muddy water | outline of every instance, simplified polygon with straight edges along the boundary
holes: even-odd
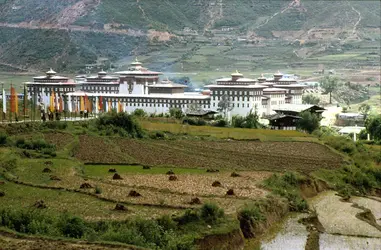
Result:
[[[300,214],[298,215],[294,215],[287,219],[279,232],[272,238],[263,240],[261,243],[261,249],[265,250],[276,249],[283,249],[304,250],[306,244],[308,233],[305,226],[299,223],[298,224],[298,220],[302,218],[308,216],[304,214]]]
[[[377,238],[367,238],[350,236],[338,235],[333,235],[324,233],[320,235],[319,246],[321,250],[376,250],[381,250],[381,239]]]
[[[324,228],[324,232],[319,234],[319,249],[322,250],[374,250],[381,250],[381,231],[374,226],[357,218],[356,215],[365,211],[361,207],[369,209],[376,219],[378,225],[381,221],[381,201],[373,198],[353,197],[350,202],[344,202],[340,200],[341,197],[337,196],[335,192],[331,191],[327,191],[322,193],[308,201],[310,208],[316,212],[319,221]],[[309,233],[304,225],[298,223],[298,219],[309,216],[306,214],[300,214],[288,218],[280,227],[279,231],[274,234],[270,239],[263,238],[260,249],[271,250],[305,249],[306,244]],[[355,203],[358,207],[352,207]]]
[[[377,224],[381,226],[381,202],[376,199],[378,198],[372,198],[374,199],[369,198],[359,197],[353,197],[352,199],[351,197],[351,202],[356,203],[358,206],[366,208],[370,210],[376,219]]]
[[[353,207],[353,203],[349,202],[345,202],[341,201],[341,197],[336,195],[336,193],[332,191],[327,191],[310,200],[309,202],[311,209],[315,210],[318,216],[319,221],[323,226],[326,233],[333,234],[337,234],[351,236],[376,237],[381,238],[381,232],[375,227],[371,225],[366,222],[356,218],[356,215],[364,211],[365,210]]]

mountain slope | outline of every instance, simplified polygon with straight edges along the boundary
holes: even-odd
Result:
[[[52,65],[63,70],[75,70],[87,63],[93,63],[98,57],[106,57],[113,61],[120,59],[132,54],[149,55],[158,50],[165,51],[172,46],[186,45],[189,50],[197,45],[227,43],[234,50],[241,46],[234,41],[238,38],[250,40],[263,46],[290,46],[288,57],[293,56],[295,60],[303,60],[327,52],[332,45],[335,50],[342,51],[344,46],[368,40],[380,40],[380,1],[314,1],[292,0],[288,1],[270,0],[163,0],[159,2],[155,0],[0,0],[0,64],[12,63],[28,68],[38,68]],[[181,52],[170,63],[188,62],[186,58],[194,58],[194,53]],[[309,46],[298,47],[280,42],[278,45],[273,44],[272,39],[283,41],[298,41]],[[271,53],[264,50],[265,54],[271,57]],[[378,48],[371,45],[373,50]]]

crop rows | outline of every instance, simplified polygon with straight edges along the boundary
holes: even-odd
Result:
[[[262,170],[277,171],[292,170],[306,172],[310,172],[319,168],[332,168],[339,167],[342,163],[341,157],[326,147],[317,143],[303,142],[258,142],[236,141],[195,141],[175,140],[171,141],[149,140],[140,141],[136,140],[120,139],[113,141],[119,146],[122,152],[130,156],[141,164],[158,166],[161,165],[171,165],[179,167],[225,168],[247,170]]]

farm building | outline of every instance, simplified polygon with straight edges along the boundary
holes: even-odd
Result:
[[[297,126],[297,122],[302,118],[298,116],[297,116],[282,114],[276,114],[274,115],[269,117],[268,119],[269,121],[269,125],[271,129],[280,130],[296,130]]]
[[[283,104],[285,105],[280,105],[273,110],[277,113],[268,117],[269,123],[271,129],[282,130],[296,130],[297,126],[297,122],[301,119],[300,114],[306,111],[317,114],[319,118],[322,118],[322,114],[325,110],[324,108],[314,105],[303,105],[287,104]]]

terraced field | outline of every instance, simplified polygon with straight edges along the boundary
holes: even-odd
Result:
[[[114,139],[113,141],[120,149],[125,154],[129,156],[141,165],[162,166],[187,167],[194,168],[215,168],[245,170],[258,170],[277,171],[292,170],[306,172],[310,172],[319,168],[334,168],[339,167],[342,163],[341,157],[326,147],[320,144],[308,142],[266,142],[244,141],[216,141],[194,140],[170,140],[166,141],[156,140],[142,140]]]

